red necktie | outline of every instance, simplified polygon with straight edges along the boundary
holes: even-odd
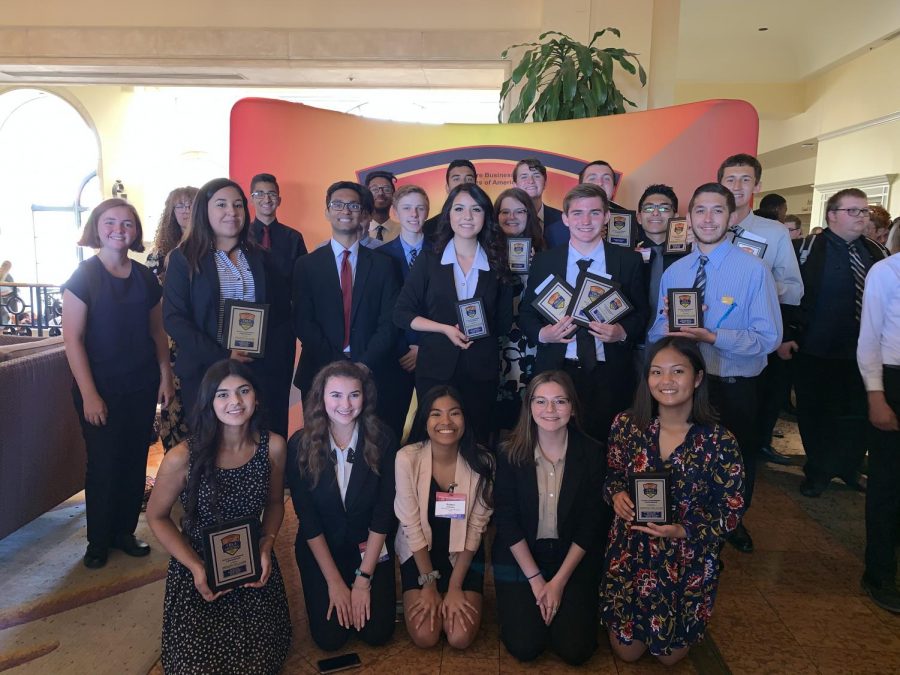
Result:
[[[271,244],[270,225],[264,225],[263,228],[262,239],[261,243],[262,247],[268,250],[271,249]]]
[[[350,250],[344,250],[342,264],[341,262],[340,280],[343,304],[344,324],[344,337],[343,348],[345,349],[349,346],[350,334],[350,321],[352,301],[352,268],[349,260]]]

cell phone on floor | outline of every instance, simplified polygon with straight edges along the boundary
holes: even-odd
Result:
[[[319,672],[323,674],[334,673],[340,671],[356,668],[361,666],[361,660],[357,653],[349,653],[340,656],[319,660],[317,664]]]

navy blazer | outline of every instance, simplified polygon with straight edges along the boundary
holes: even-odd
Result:
[[[271,248],[269,252],[272,258],[272,265],[285,284],[290,284],[295,263],[298,258],[308,252],[302,235],[300,232],[281,223],[276,220],[270,224],[270,232]],[[256,243],[261,245],[264,225],[260,220],[256,219],[250,224],[250,237]]]
[[[295,335],[303,344],[294,380],[305,396],[316,373],[328,363],[345,358],[343,350],[344,330],[343,303],[338,270],[330,242],[297,260],[293,277],[293,323]],[[398,332],[390,317],[399,291],[399,279],[392,260],[360,245],[353,287],[350,324],[350,349],[353,360],[367,365],[377,379],[396,366],[396,342]]]
[[[601,551],[606,533],[600,531],[603,520],[601,511],[603,487],[606,473],[605,450],[597,441],[570,427],[564,467],[557,508],[558,539],[561,550],[565,553],[573,542],[589,553]],[[497,454],[497,467],[494,488],[494,519],[497,527],[492,553],[492,561],[496,565],[518,566],[509,548],[524,539],[532,552],[536,543],[539,520],[539,502],[536,465],[531,457],[522,465],[512,465],[503,449]]]
[[[391,257],[395,262],[396,267],[401,279],[401,285],[405,282],[410,272],[410,267],[399,236],[375,250]],[[417,345],[419,340],[419,333],[411,329],[402,332],[401,336],[398,341],[398,358],[406,354],[410,345]],[[429,248],[428,242],[423,240],[422,253]]]
[[[501,282],[495,271],[479,271],[476,289],[473,297],[482,299],[488,325],[489,337],[476,340],[465,350],[459,349],[442,333],[420,332],[416,374],[422,377],[448,381],[452,376],[461,358],[465,373],[472,379],[479,381],[495,381],[499,373],[499,353],[498,338],[508,333],[512,323],[513,286]],[[428,249],[420,255],[406,280],[397,300],[393,316],[397,327],[408,330],[413,319],[421,316],[443,324],[455,325],[459,323],[453,265],[441,265],[442,254]]]
[[[604,351],[607,362],[631,358],[633,346],[643,341],[649,321],[648,294],[641,256],[635,252],[618,246],[604,244],[606,273],[621,285],[621,290],[635,309],[619,321],[628,336],[624,343],[604,343]],[[561,368],[565,359],[567,345],[563,343],[541,343],[538,338],[539,331],[549,322],[531,305],[536,296],[535,289],[552,273],[565,279],[569,248],[567,244],[537,254],[533,260],[528,279],[528,284],[519,307],[519,325],[531,343],[537,345],[535,373]]]
[[[562,211],[544,204],[544,238],[547,248],[554,248],[568,242],[569,240],[569,230],[562,220]]]
[[[387,429],[378,444],[381,452],[378,473],[373,472],[362,456],[366,442],[360,428],[359,448],[350,476],[344,503],[342,502],[333,465],[327,464],[314,488],[309,478],[301,476],[298,465],[298,455],[302,430],[295,433],[288,443],[286,479],[299,523],[295,546],[302,546],[309,540],[323,534],[333,556],[342,549],[358,550],[359,543],[366,541],[370,531],[390,536],[395,530],[394,502],[395,490],[395,478],[394,463],[398,445]],[[388,536],[388,547],[392,550],[392,540]]]
[[[163,289],[163,318],[165,330],[177,344],[178,357],[175,362],[174,371],[181,378],[199,378],[215,362],[229,357],[230,351],[217,342],[220,302],[220,286],[214,255],[211,250],[201,258],[198,271],[192,272],[180,248],[176,248],[169,255],[167,271]],[[285,360],[295,344],[290,329],[287,296],[273,281],[273,272],[266,253],[251,244],[244,250],[254,281],[256,302],[270,304],[264,358],[254,360],[250,366],[263,373],[276,374],[285,367]]]

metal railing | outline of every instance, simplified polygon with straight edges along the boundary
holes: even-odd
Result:
[[[61,334],[62,307],[62,290],[59,285],[10,282],[0,282],[0,333],[8,335],[35,336],[57,336]]]

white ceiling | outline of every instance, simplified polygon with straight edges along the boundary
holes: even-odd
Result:
[[[677,76],[678,81],[747,83],[752,82],[790,82],[802,80],[852,57],[900,31],[900,1],[895,0],[744,0],[681,0]],[[760,32],[758,27],[767,27],[768,31]]]

